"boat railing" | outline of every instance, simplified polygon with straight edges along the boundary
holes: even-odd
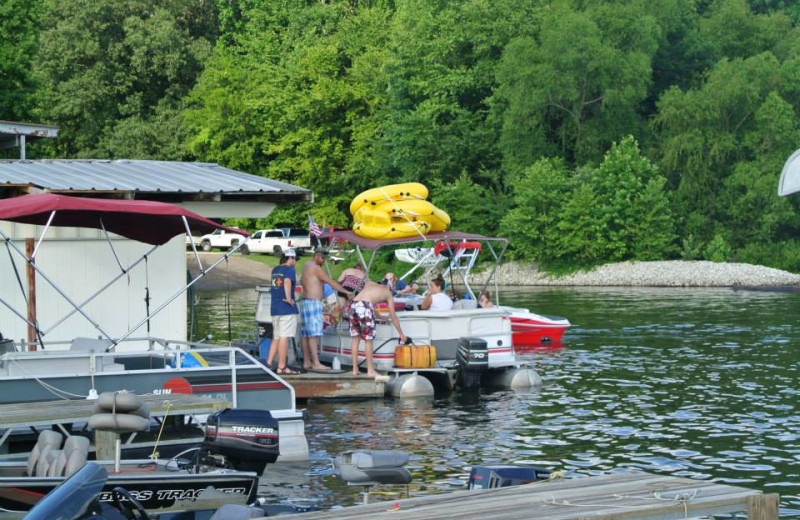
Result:
[[[232,388],[236,388],[239,368],[256,368],[268,372],[290,390],[292,403],[294,400],[294,388],[247,352],[237,347],[220,346],[184,341],[165,340],[160,338],[129,338],[130,341],[148,342],[150,348],[137,350],[115,349],[108,351],[82,350],[50,350],[6,352],[0,355],[0,375],[30,377],[62,376],[66,373],[87,373],[93,377],[101,373],[166,369],[181,370],[193,370],[222,369],[230,371]],[[206,366],[191,365],[186,362],[188,353],[199,354]],[[140,367],[132,368],[125,363],[126,359],[130,361],[145,356],[151,361]],[[237,405],[237,396],[235,390],[232,394],[233,405]]]

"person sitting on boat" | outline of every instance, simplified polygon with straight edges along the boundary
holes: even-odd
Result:
[[[368,280],[363,289],[350,303],[349,317],[350,325],[349,331],[352,338],[351,349],[353,375],[359,375],[358,361],[359,345],[362,338],[365,342],[367,377],[376,377],[373,359],[373,343],[376,325],[374,305],[386,302],[392,323],[398,332],[400,343],[405,343],[406,339],[401,327],[395,311],[394,301],[388,287]]]
[[[421,310],[450,310],[453,306],[453,301],[443,292],[445,283],[443,278],[434,278],[430,280],[428,293],[425,299],[421,305]]]
[[[494,306],[494,305],[491,299],[491,292],[487,290],[480,293],[479,298],[479,303],[480,307],[485,308],[490,308]]]
[[[415,292],[409,285],[406,281],[398,278],[395,274],[390,272],[385,275],[385,284],[389,287],[392,292],[393,296],[402,296],[412,294]]]
[[[338,281],[343,287],[354,294],[356,294],[363,289],[366,279],[366,274],[364,266],[360,260],[353,267],[345,269],[339,276]],[[338,296],[345,301],[347,300],[347,295],[342,292],[338,292]]]

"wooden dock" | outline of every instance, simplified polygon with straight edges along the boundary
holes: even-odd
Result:
[[[321,372],[307,372],[296,375],[279,375],[294,388],[296,400],[316,399],[357,399],[380,398],[384,397],[386,390],[385,378],[374,379],[364,376],[353,376],[349,370],[329,373]]]
[[[546,481],[520,486],[486,490],[459,491],[440,495],[430,495],[332,510],[314,512],[293,516],[299,520],[324,519],[374,519],[382,516],[394,520],[450,519],[537,520],[675,520],[710,515],[747,512],[748,520],[778,520],[778,494],[764,494],[760,491],[710,482],[636,472],[625,472],[606,475]]]
[[[0,447],[6,442],[13,429],[38,426],[47,427],[56,426],[68,435],[66,426],[75,423],[86,422],[91,414],[95,400],[67,400],[6,404],[0,405],[0,431],[4,431],[0,439]],[[184,394],[171,394],[169,395],[142,395],[142,399],[150,406],[151,417],[158,417],[197,414],[210,414],[232,405],[229,401],[214,399],[205,396]]]

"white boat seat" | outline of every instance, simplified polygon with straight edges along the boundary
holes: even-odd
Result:
[[[37,476],[60,476],[56,473],[58,464],[58,460],[63,457],[63,450],[59,450],[55,449],[57,450],[52,450],[47,453],[46,458],[47,461],[46,468],[43,467],[44,473],[38,474],[38,464],[37,467]]]
[[[460,299],[455,302],[452,308],[454,310],[469,310],[476,309],[478,305],[476,300],[470,299]]]
[[[31,476],[35,476],[38,463],[40,459],[45,458],[44,464],[46,464],[46,454],[51,451],[59,448],[63,439],[63,434],[50,430],[45,430],[40,433],[36,443],[28,457],[27,464],[27,475]]]
[[[87,352],[92,351],[96,353],[101,353],[106,351],[112,344],[110,340],[105,339],[82,337],[77,337],[72,340],[69,351]]]
[[[48,472],[48,476],[64,476],[68,477],[83,467],[86,462],[88,457],[90,441],[85,437],[72,435],[66,440],[63,449],[58,452],[58,456],[50,466]]]

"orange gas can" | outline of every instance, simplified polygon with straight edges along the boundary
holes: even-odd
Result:
[[[404,369],[417,368],[433,368],[436,364],[436,352],[434,347],[430,345],[398,345],[395,350],[395,367]]]

